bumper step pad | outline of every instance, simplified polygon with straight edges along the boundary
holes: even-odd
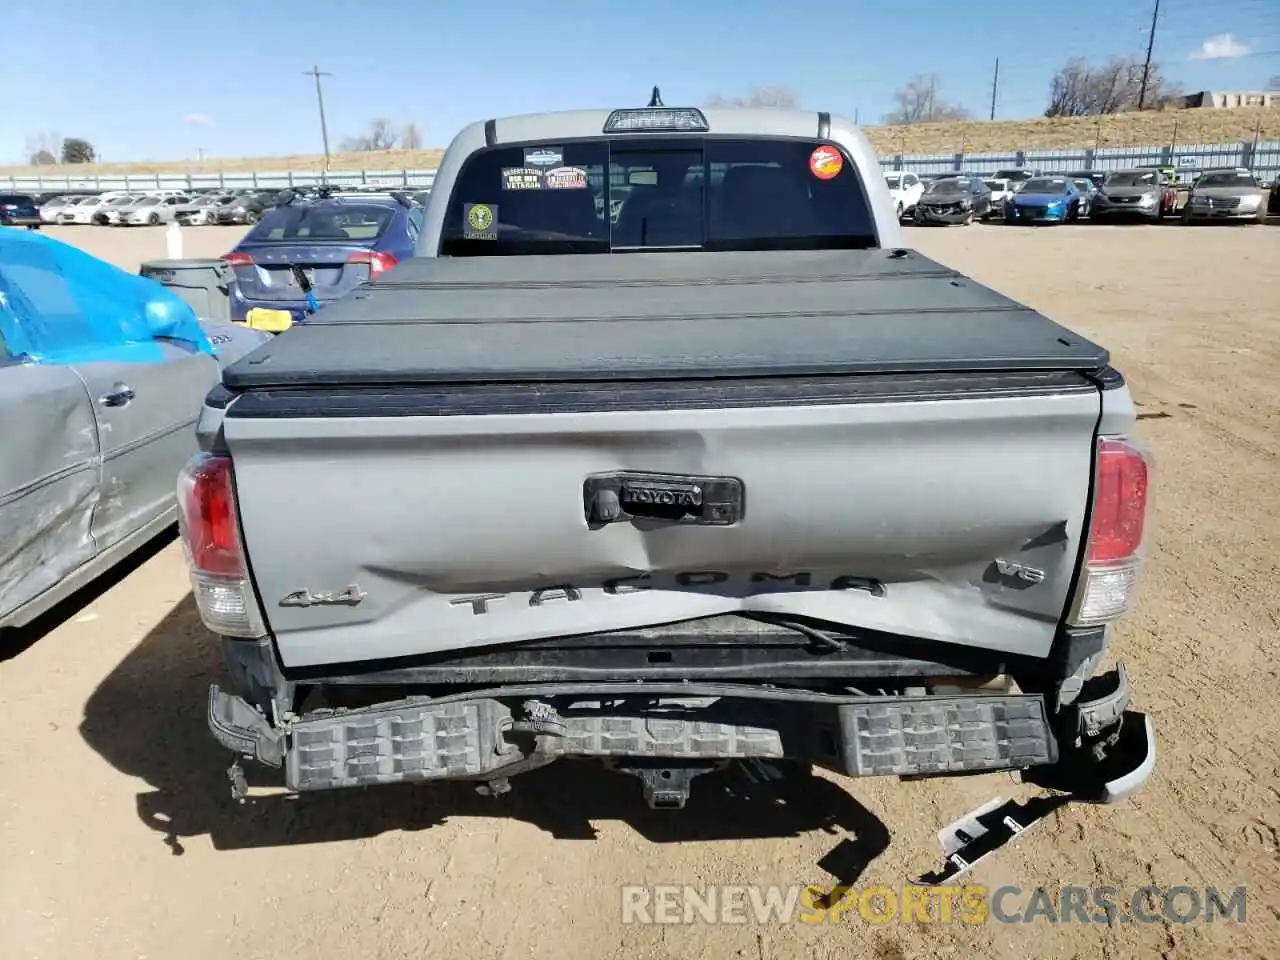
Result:
[[[1041,696],[1027,695],[826,698],[813,702],[738,700],[729,695],[704,708],[640,707],[558,715],[570,703],[610,696],[564,696],[549,688],[538,702],[481,697],[440,702],[414,698],[355,710],[318,711],[290,723],[284,734],[283,764],[289,790],[305,791],[409,781],[495,778],[506,768],[526,767],[531,755],[546,763],[561,757],[642,758],[691,763],[722,760],[809,759],[853,776],[910,776],[1013,769],[1055,763],[1059,754]],[[270,729],[249,705],[215,687],[210,693],[209,716],[220,741],[247,756],[269,761],[281,753],[278,744],[253,748]],[[540,716],[534,723],[527,719],[532,706]],[[260,723],[244,722],[256,714]]]

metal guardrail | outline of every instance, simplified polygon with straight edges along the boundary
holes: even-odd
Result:
[[[1076,150],[1029,150],[1004,153],[882,156],[879,161],[885,170],[906,170],[918,173],[968,172],[988,174],[1002,168],[1023,167],[1058,170],[1112,170],[1154,164],[1175,166],[1185,181],[1206,168],[1246,167],[1267,181],[1280,174],[1280,140],[1255,143],[1245,142],[1156,147],[1122,147]],[[238,189],[281,188],[325,182],[341,187],[369,185],[387,188],[430,189],[436,176],[435,170],[362,170],[329,173],[326,177],[318,171],[297,171],[197,174],[141,174],[89,176],[0,176],[0,189],[35,192],[54,190],[122,190],[137,191],[214,188]]]

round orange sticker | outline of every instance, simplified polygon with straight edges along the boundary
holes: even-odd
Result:
[[[842,171],[844,163],[843,156],[839,150],[833,147],[823,145],[814,149],[811,154],[809,164],[812,174],[819,179],[826,180],[832,179]]]

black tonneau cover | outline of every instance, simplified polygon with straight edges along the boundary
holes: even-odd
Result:
[[[698,378],[876,373],[1014,371],[1100,371],[1108,364],[1108,351],[1041,315],[914,251],[834,251],[606,254],[407,260],[382,279],[336,302],[224,370],[224,384],[233,390],[267,387]]]

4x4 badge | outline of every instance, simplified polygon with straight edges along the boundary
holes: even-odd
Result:
[[[368,595],[355,584],[350,584],[343,591],[336,593],[313,593],[308,589],[301,589],[291,592],[279,601],[279,606],[308,607],[318,605],[345,605],[356,606]]]

